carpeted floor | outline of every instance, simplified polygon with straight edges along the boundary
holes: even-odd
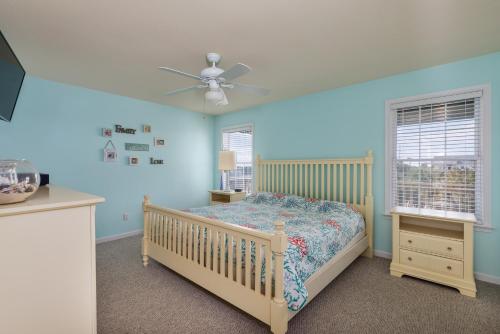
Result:
[[[377,258],[373,259],[359,258],[324,290],[289,323],[289,333],[488,333],[500,333],[500,286],[478,282],[478,299],[461,296],[456,290],[419,280],[405,277],[401,279],[391,277],[388,272],[389,260]],[[140,255],[140,237],[132,237],[97,245],[97,294],[98,334],[121,333],[269,333],[269,327],[225,302],[154,261],[145,269],[142,265]]]

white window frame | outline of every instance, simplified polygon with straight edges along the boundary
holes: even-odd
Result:
[[[220,133],[220,150],[224,150],[224,132],[231,131],[238,131],[236,130],[251,128],[252,132],[252,149],[251,153],[252,157],[252,192],[255,192],[255,177],[256,173],[255,168],[255,148],[254,150],[255,144],[255,131],[254,124],[252,123],[243,123],[245,124],[241,124],[229,126],[221,128]],[[219,177],[220,179],[220,174]]]
[[[483,220],[481,225],[477,225],[478,228],[487,230],[492,229],[491,218],[491,84],[483,85],[451,90],[416,96],[389,100],[385,101],[385,214],[389,216],[392,209],[392,190],[393,186],[392,181],[393,173],[392,162],[394,154],[393,149],[393,123],[396,116],[394,109],[398,108],[429,104],[434,103],[442,103],[463,98],[468,95],[472,96],[481,92],[480,105],[482,114],[480,124],[481,134],[482,178],[482,214]]]

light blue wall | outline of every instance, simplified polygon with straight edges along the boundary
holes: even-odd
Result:
[[[97,208],[97,238],[141,229],[141,203],[143,194],[149,193],[156,203],[179,208],[207,205],[207,189],[219,184],[214,158],[220,146],[220,128],[245,123],[253,123],[255,127],[255,150],[265,158],[304,158],[365,155],[367,148],[373,148],[375,156],[374,181],[376,211],[375,246],[377,250],[390,251],[391,245],[390,220],[384,216],[384,104],[386,99],[390,99],[482,84],[492,83],[492,166],[499,166],[500,160],[500,126],[500,52],[463,61],[368,82],[352,86],[262,106],[213,118],[199,114],[124,97],[44,80],[28,76],[23,85],[12,123],[0,122],[0,158],[28,158],[42,171],[50,171],[52,183],[74,188],[106,197],[107,202]],[[495,205],[500,199],[500,176],[493,167],[492,184],[492,222],[496,229],[491,233],[476,232],[476,271],[500,277],[500,206]],[[123,148],[123,142],[151,143],[155,134],[168,140],[167,148],[160,150],[152,149],[156,156],[165,158],[167,166],[151,166],[144,161],[151,155],[145,153],[136,154],[143,159],[141,167],[128,167],[125,161],[128,155]],[[101,127],[112,127],[115,123],[139,129],[144,124],[152,124],[153,134],[146,135],[139,132],[134,136],[114,134],[113,140],[120,153],[119,163],[106,163],[102,162],[102,149],[107,139],[100,136]],[[130,214],[128,222],[121,221],[123,212]]]
[[[485,56],[363,83],[257,107],[216,117],[214,133],[215,140],[214,157],[220,147],[220,130],[224,127],[245,123],[253,123],[255,128],[255,152],[260,154],[265,159],[336,157],[365,155],[367,148],[373,149],[375,157],[374,174],[375,216],[375,249],[391,252],[391,230],[390,219],[384,215],[384,120],[385,100],[483,84],[491,82],[492,92],[492,166],[500,166],[500,66],[500,52]],[[496,168],[492,168],[492,214],[495,231],[488,233],[476,232],[475,271],[500,277],[500,205],[500,175]],[[217,173],[214,173],[214,184],[217,185]]]
[[[207,190],[212,186],[213,164],[213,118],[198,113],[190,112],[129,98],[44,80],[27,76],[21,91],[12,122],[0,122],[0,159],[11,158],[28,158],[41,171],[50,172],[51,183],[103,196],[107,202],[97,207],[96,220],[96,237],[113,235],[142,228],[141,205],[143,194],[150,194],[155,203],[177,208],[207,205],[208,199]],[[107,139],[101,136],[101,127],[111,127],[115,124],[139,129],[136,135],[113,134],[113,141],[119,152],[119,161],[114,163],[103,163],[102,151]],[[149,143],[152,152],[137,152],[143,163],[139,166],[126,166],[128,152],[124,150],[124,142]],[[167,139],[167,148],[157,149],[153,147],[153,135]],[[165,159],[166,166],[152,166],[146,160],[151,156]],[[153,133],[145,135],[141,130],[143,123],[152,125]],[[122,221],[122,215],[126,211],[129,215],[129,221]]]

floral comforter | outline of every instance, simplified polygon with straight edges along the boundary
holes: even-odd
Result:
[[[289,310],[296,311],[301,309],[307,301],[308,294],[304,283],[312,274],[344,248],[359,232],[363,231],[365,225],[362,215],[349,206],[343,203],[306,198],[278,193],[259,193],[248,196],[244,201],[228,204],[184,210],[191,213],[209,218],[218,219],[225,222],[273,233],[274,229],[273,221],[280,220],[286,222],[285,229],[289,242],[284,261],[285,289],[284,296],[288,304]]]

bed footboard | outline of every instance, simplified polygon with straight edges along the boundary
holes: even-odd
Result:
[[[273,234],[225,223],[218,220],[201,217],[185,212],[152,205],[148,196],[145,195],[143,204],[144,214],[144,234],[142,246],[142,257],[144,266],[147,266],[150,257],[154,259],[265,323],[270,325],[273,333],[279,334],[287,332],[288,310],[284,295],[284,253],[287,247],[287,237],[284,231],[285,223],[280,221],[275,222],[275,230]]]

